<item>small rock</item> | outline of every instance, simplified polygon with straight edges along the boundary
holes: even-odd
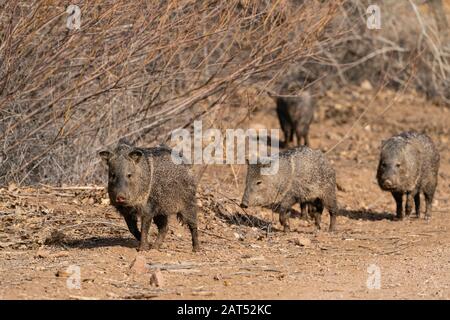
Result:
[[[13,182],[9,184],[8,187],[8,191],[11,192],[17,189],[17,185]]]
[[[146,266],[146,264],[145,257],[141,255],[137,255],[130,267],[130,269],[134,272],[139,274],[143,274],[147,272],[148,270]]]
[[[55,274],[56,277],[68,277],[69,275],[69,273],[65,270],[58,270]]]
[[[157,269],[153,272],[152,273],[150,279],[150,285],[158,287],[160,287],[164,286],[164,281],[162,273],[160,269]]]
[[[285,278],[287,276],[283,273],[282,273],[278,275],[277,278],[279,280],[281,280]]]
[[[360,85],[360,87],[364,90],[368,91],[373,90],[373,87],[369,80],[364,80]]]
[[[240,234],[236,232],[234,232],[234,237],[239,240],[243,241],[244,239],[244,237]]]
[[[217,281],[219,281],[223,278],[218,274],[214,276],[213,279]]]
[[[339,110],[345,109],[343,108],[345,107],[341,104],[337,103],[334,105],[334,109]]]
[[[41,248],[39,248],[36,253],[35,257],[38,258],[48,258],[50,255],[49,251],[45,250]]]
[[[51,257],[58,258],[65,257],[69,256],[69,253],[64,251],[60,252],[58,252],[54,254],[51,255]]]
[[[311,240],[307,238],[303,237],[299,237],[294,240],[294,243],[299,246],[303,246],[306,247],[311,245]]]
[[[84,204],[89,204],[91,205],[95,203],[95,202],[94,198],[88,197],[81,200],[83,201],[80,201]]]

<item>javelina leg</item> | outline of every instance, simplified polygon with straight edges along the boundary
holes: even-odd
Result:
[[[316,206],[316,204],[311,203],[307,205],[308,215],[308,219],[314,219],[315,217],[315,212],[317,211]]]
[[[309,208],[307,207],[309,207],[307,203],[302,203],[300,204],[301,212],[301,219],[308,220],[308,214]]]
[[[320,230],[321,228],[320,223],[321,225],[321,219],[324,207],[322,203],[323,202],[316,202],[315,205],[315,212],[314,216],[315,220],[315,225],[317,230]]]
[[[167,234],[168,230],[168,219],[166,215],[158,215],[153,218],[153,220],[158,228],[158,234],[156,239],[152,247],[152,248],[156,249],[160,248]]]
[[[425,219],[427,220],[431,219],[432,208],[432,204],[434,195],[434,191],[430,193],[428,192],[424,193],[425,197],[426,207],[425,215]]]
[[[289,220],[289,209],[285,208],[281,208],[279,212],[279,219],[280,223],[283,227],[283,231],[286,232],[290,231]]]
[[[420,218],[420,192],[417,192],[414,198],[415,206],[415,210],[417,218]]]
[[[329,232],[332,232],[336,230],[336,218],[338,213],[337,211],[337,207],[336,207],[329,210],[330,218]]]
[[[200,249],[198,238],[198,233],[197,224],[193,222],[188,222],[188,226],[191,233],[193,250],[194,252],[198,252]]]
[[[191,234],[192,240],[193,251],[197,253],[200,249],[200,247],[198,237],[198,231],[196,214],[195,209],[192,209],[192,211],[186,214],[180,214],[182,213],[177,214],[178,219],[182,222],[182,223],[187,224]]]
[[[293,145],[294,139],[294,135],[295,131],[293,127],[291,127],[289,134],[288,147]]]
[[[409,217],[412,211],[414,201],[414,197],[413,197],[412,193],[407,193],[406,196],[405,214],[406,217]]]
[[[145,251],[149,249],[150,247],[148,243],[148,234],[150,226],[152,219],[153,218],[145,213],[141,215],[141,234],[140,245],[138,250],[141,251]]]
[[[302,139],[304,136],[301,131],[297,130],[296,130],[297,146],[303,145],[302,144]]]
[[[129,230],[135,238],[139,241],[140,241],[141,237],[141,233],[138,229],[137,224],[137,219],[136,215],[132,214],[125,214],[123,216],[125,220]]]
[[[307,132],[304,136],[305,145],[308,146],[310,145],[309,136],[309,135]]]
[[[401,193],[393,192],[392,194],[396,202],[396,219],[401,220],[403,219],[403,194]]]
[[[279,120],[280,126],[283,132],[284,136],[284,142],[282,143],[282,147],[288,147],[289,143],[289,138],[291,130],[291,126],[290,121],[285,115],[283,112],[281,112],[277,107],[277,113]]]

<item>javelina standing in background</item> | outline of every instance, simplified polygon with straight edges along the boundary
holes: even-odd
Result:
[[[186,165],[177,165],[172,160],[170,148],[166,147],[142,148],[134,147],[124,140],[121,140],[113,151],[105,150],[100,152],[100,156],[105,160],[109,168],[108,191],[111,202],[124,218],[130,231],[140,243],[139,250],[146,250],[150,248],[148,241],[148,233],[152,219],[158,227],[158,236],[152,248],[159,249],[168,231],[168,217],[175,214],[182,222],[187,224],[191,232],[193,249],[196,252],[199,248],[197,229],[196,202],[196,184]],[[141,231],[138,230],[137,223],[138,216],[141,221]]]
[[[261,169],[268,166],[268,162],[248,165],[245,190],[242,201],[241,206],[245,208],[249,206],[270,206],[274,211],[279,212],[279,219],[285,231],[289,231],[289,213],[292,206],[296,203],[300,204],[302,215],[305,215],[306,205],[311,203],[315,208],[315,225],[320,230],[321,215],[325,207],[330,213],[330,221],[329,230],[334,231],[338,209],[336,198],[336,183],[335,172],[322,152],[304,146],[279,153],[278,158],[272,158],[267,161],[279,161],[279,169],[277,173],[272,175],[263,175]]]
[[[392,137],[382,143],[380,158],[377,173],[377,179],[381,189],[392,193],[397,205],[397,218],[401,220],[404,217],[402,204],[403,200],[403,195],[406,194],[406,202],[405,211],[407,217],[412,212],[413,201],[415,204],[416,217],[420,217],[420,192],[424,193],[426,204],[425,219],[431,218],[431,207],[437,183],[440,158],[438,151],[431,139],[427,135],[414,132],[404,132]]]
[[[289,148],[293,143],[295,133],[297,140],[297,146],[301,145],[303,140],[305,145],[310,146],[309,137],[309,132],[310,124],[312,123],[314,114],[315,104],[309,92],[305,91],[295,96],[271,96],[276,102],[276,109],[281,128],[284,135],[283,147]]]

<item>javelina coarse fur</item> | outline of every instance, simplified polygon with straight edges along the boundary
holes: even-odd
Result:
[[[256,164],[248,164],[245,190],[242,201],[241,206],[245,208],[249,206],[268,206],[279,213],[279,220],[285,231],[289,231],[289,216],[291,208],[295,203],[299,203],[302,211],[302,216],[305,216],[306,205],[311,204],[315,209],[315,225],[320,230],[321,215],[325,207],[330,213],[330,220],[329,231],[335,230],[336,218],[338,211],[336,196],[336,183],[335,172],[323,153],[305,146],[295,148],[279,153],[278,157],[272,158]],[[278,161],[278,172],[274,174],[263,174],[262,169],[268,166],[273,161]]]
[[[403,132],[382,142],[380,157],[377,173],[378,184],[382,190],[391,192],[396,202],[397,210],[397,219],[401,220],[404,216],[403,211],[403,195],[406,195],[405,215],[409,216],[412,210],[413,202],[415,203],[415,209],[417,217],[420,217],[420,193],[424,193],[426,204],[425,219],[431,218],[431,207],[437,183],[440,158],[438,151],[431,139],[427,135],[414,132]]]
[[[303,138],[304,145],[309,146],[309,129],[314,117],[315,102],[308,90],[302,90],[297,82],[288,77],[282,86],[280,91],[280,95],[273,95],[269,93],[269,96],[275,100],[276,104],[276,110],[281,128],[284,135],[284,139],[282,146],[286,148],[293,146],[294,138],[294,133],[297,140],[297,146],[301,146]]]
[[[301,145],[303,140],[304,144],[308,146],[310,145],[309,136],[309,129],[313,120],[315,105],[310,94],[305,91],[296,96],[272,96],[276,102],[276,110],[281,128],[284,135],[284,140],[282,144],[283,147],[288,148],[294,144],[294,133],[297,139],[297,146]]]
[[[177,165],[172,160],[171,149],[167,147],[139,148],[130,144],[125,140],[120,140],[114,150],[102,150],[99,155],[106,161],[109,171],[108,192],[111,203],[124,218],[130,231],[140,243],[139,250],[146,250],[150,248],[148,241],[148,232],[152,219],[158,227],[158,235],[152,247],[158,249],[161,245],[168,231],[168,217],[176,214],[180,221],[188,225],[192,238],[193,251],[197,251],[199,247],[197,231],[196,200],[195,194],[196,190],[196,183],[187,166],[182,164]],[[137,223],[138,216],[141,221],[141,231],[138,230]]]

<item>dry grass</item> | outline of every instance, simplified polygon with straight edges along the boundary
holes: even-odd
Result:
[[[150,144],[163,141],[171,129],[180,126],[187,126],[196,118],[212,112],[239,86],[246,82],[268,82],[287,62],[303,57],[312,57],[318,52],[320,43],[333,35],[324,33],[324,29],[336,13],[339,2],[323,4],[317,0],[305,5],[281,1],[232,1],[109,1],[81,2],[81,29],[77,31],[66,29],[67,14],[64,1],[7,2],[2,5],[0,19],[0,136],[2,164],[0,171],[0,182],[36,183],[88,182],[96,178],[96,152],[100,146],[112,144],[122,135]]]
[[[382,30],[376,31],[366,29],[367,0],[324,1],[296,1],[292,0],[266,1],[235,0],[225,1],[80,1],[81,15],[81,30],[66,29],[66,1],[6,1],[0,3],[0,185],[12,182],[23,184],[47,183],[52,184],[89,183],[99,180],[97,152],[101,146],[113,144],[123,135],[146,146],[166,141],[169,132],[176,127],[189,127],[195,119],[210,117],[220,121],[220,109],[233,107],[232,99],[248,89],[258,96],[266,90],[274,90],[288,70],[292,70],[305,85],[325,89],[334,84],[342,85],[367,79],[375,84],[402,87],[410,85],[443,102],[448,102],[449,48],[443,45],[435,27],[433,16],[413,1],[384,1],[382,7]],[[247,100],[239,109],[253,109],[247,90]],[[235,112],[240,116],[229,123],[241,124],[243,113]],[[251,110],[244,110],[247,117]]]

